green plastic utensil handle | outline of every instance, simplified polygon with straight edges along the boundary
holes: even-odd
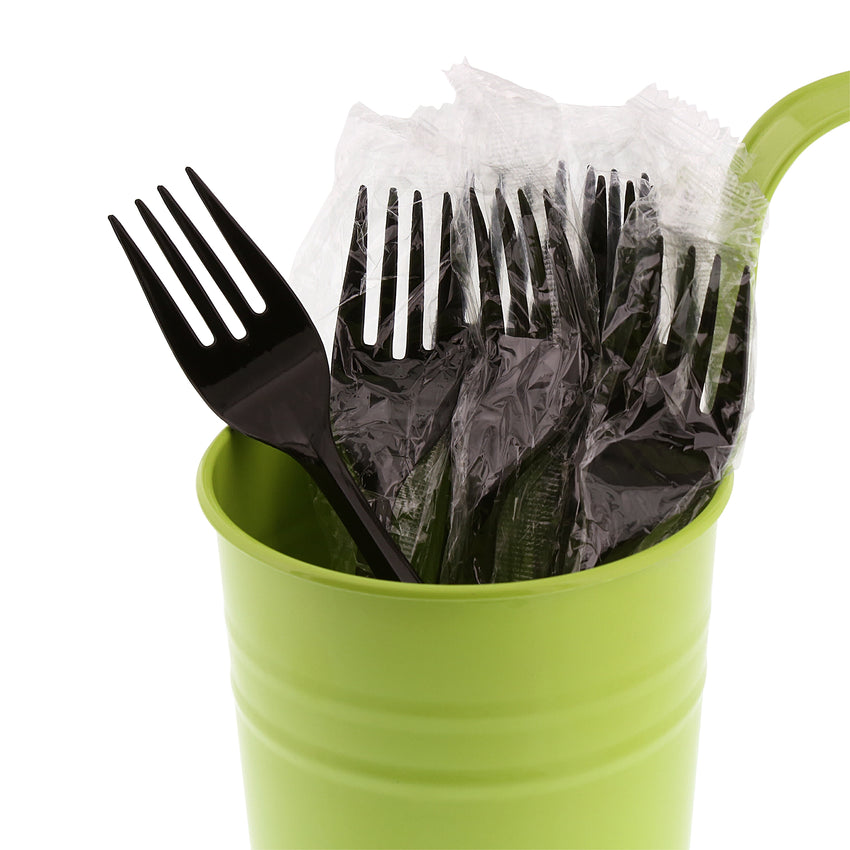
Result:
[[[850,71],[827,77],[800,88],[780,100],[757,120],[744,139],[744,145],[753,158],[751,165],[742,180],[756,182],[769,202],[779,182],[796,157],[811,143],[830,130],[850,120]]]

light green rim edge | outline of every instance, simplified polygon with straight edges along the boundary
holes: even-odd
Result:
[[[225,428],[210,445],[200,463],[196,480],[198,497],[204,514],[219,534],[233,545],[258,560],[284,572],[309,580],[347,590],[378,595],[415,598],[472,599],[524,597],[582,588],[615,580],[640,571],[688,546],[704,534],[714,525],[727,504],[732,489],[733,477],[731,472],[725,476],[713,498],[699,516],[685,528],[649,549],[623,559],[582,572],[538,579],[482,585],[409,584],[348,574],[298,560],[266,545],[250,535],[230,519],[215,496],[212,478],[212,472],[225,445],[230,439],[230,428]]]

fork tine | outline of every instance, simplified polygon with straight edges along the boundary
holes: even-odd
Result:
[[[690,246],[684,257],[679,259],[676,278],[676,292],[674,296],[674,309],[673,318],[669,329],[667,343],[664,348],[663,373],[669,373],[678,367],[686,350],[686,342],[689,326],[692,330],[691,319],[696,309],[693,284],[694,280],[696,254],[694,246]]]
[[[739,287],[725,350],[717,391],[713,408],[715,421],[724,428],[725,435],[731,444],[738,431],[743,410],[746,388],[752,291],[749,268],[745,267]]]
[[[544,204],[548,233],[548,246],[554,278],[555,299],[560,307],[560,321],[564,332],[570,327],[579,330],[583,337],[594,349],[598,347],[598,337],[599,331],[595,315],[592,315],[584,298],[580,297],[577,287],[578,276],[576,266],[566,233],[563,208],[553,203],[548,191],[544,190]]]
[[[623,222],[627,221],[630,209],[635,200],[635,189],[633,181],[629,180],[626,185],[623,209]]]
[[[424,228],[423,207],[421,194],[418,190],[414,192],[411,219],[408,279],[408,313],[406,343],[406,356],[418,356],[424,353],[423,332],[425,264],[424,253]]]
[[[392,359],[393,336],[396,299],[396,292],[399,264],[399,246],[398,242],[399,226],[399,206],[397,189],[391,188],[388,195],[384,232],[378,319],[378,334],[374,348],[375,354],[386,359]],[[373,238],[372,245],[378,244]]]
[[[361,185],[358,193],[349,251],[338,308],[338,323],[348,330],[352,344],[358,347],[362,345],[365,309],[365,284],[367,253],[367,215],[368,195],[366,185]]]
[[[592,164],[587,168],[583,195],[582,220],[587,234],[590,235],[590,224],[593,213],[593,209],[596,199],[596,174]],[[556,196],[555,202],[559,203],[561,199]]]
[[[527,297],[524,252],[509,208],[501,190],[497,188],[495,194],[498,218],[501,222],[501,236],[507,271],[510,297],[508,316],[509,329],[513,336],[525,337],[529,336],[529,315]]]
[[[706,383],[711,356],[715,325],[717,316],[721,275],[721,260],[719,255],[715,255],[702,310],[694,349],[693,374],[698,386],[704,391]]]
[[[611,170],[608,197],[607,253],[606,260],[606,295],[610,292],[613,286],[613,278],[616,254],[622,227],[622,216],[621,193],[619,175],[616,170]]]
[[[600,307],[600,322],[607,308],[608,296],[606,280],[607,276],[607,258],[608,254],[607,237],[607,199],[606,182],[603,174],[597,177],[595,194],[589,220],[586,224],[588,238],[595,265],[595,274]]]
[[[187,166],[186,171],[189,178],[212,218],[268,308],[274,304],[281,304],[290,310],[296,306],[304,314],[303,308],[282,276],[274,266],[195,172]],[[303,316],[290,316],[294,324],[303,324]]]
[[[214,339],[222,339],[232,335],[207,294],[179,251],[161,225],[146,205],[141,200],[137,200],[136,205],[148,228],[195,306],[213,335]]]
[[[559,160],[556,170],[554,196],[554,200],[560,209],[567,210],[567,186],[568,182],[566,162],[563,160]]]
[[[185,366],[191,364],[202,351],[204,347],[152,267],[117,218],[111,214],[108,219],[134,271],[161,329],[178,361]]]
[[[532,293],[532,302],[530,319],[531,335],[536,338],[550,338],[553,330],[551,295],[542,245],[536,221],[529,202],[524,192],[520,189],[517,193],[522,223],[528,247],[528,256]]]
[[[166,206],[196,253],[243,325],[247,329],[251,320],[255,315],[231,276],[207,242],[170,193],[164,186],[159,186],[158,190]]]
[[[481,326],[485,337],[489,338],[504,331],[504,322],[500,296],[487,226],[474,188],[470,188],[469,193],[477,259],[481,308]]]
[[[440,241],[438,299],[435,332],[435,342],[448,342],[464,327],[464,315],[463,292],[451,256],[451,249],[453,214],[451,196],[447,191],[443,197]]]

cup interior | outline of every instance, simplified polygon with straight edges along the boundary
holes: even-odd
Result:
[[[584,585],[605,581],[650,566],[658,560],[686,547],[714,524],[728,501],[732,485],[732,475],[727,475],[707,507],[690,525],[653,547],[623,559],[582,572],[547,578],[490,585],[403,585],[353,575],[335,568],[340,561],[354,566],[356,550],[341,523],[305,470],[287,454],[226,428],[210,446],[201,462],[197,484],[198,496],[205,514],[221,536],[273,566],[290,569],[295,561],[319,569],[312,577],[329,582],[363,582],[361,589],[398,593],[451,594],[529,594],[553,589],[552,585]]]

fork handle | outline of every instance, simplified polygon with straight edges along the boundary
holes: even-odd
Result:
[[[347,529],[376,578],[413,583],[421,583],[421,579],[415,572],[395,541],[376,515],[341,457],[330,433],[324,433],[312,443],[316,458],[302,457],[303,463],[322,492]]]

